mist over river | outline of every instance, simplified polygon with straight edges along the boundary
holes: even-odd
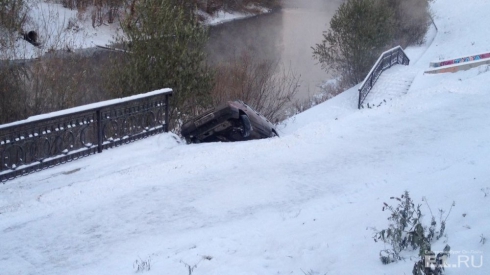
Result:
[[[343,0],[282,0],[283,8],[271,13],[240,20],[233,21],[215,26],[210,29],[210,38],[207,46],[207,50],[211,63],[221,62],[232,59],[246,52],[255,58],[262,59],[268,59],[278,62],[282,68],[290,69],[301,79],[298,97],[302,99],[308,98],[320,91],[319,86],[330,77],[313,58],[311,48],[322,41],[322,33],[328,29],[330,21]]]

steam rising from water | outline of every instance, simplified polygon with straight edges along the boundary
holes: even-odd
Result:
[[[322,33],[329,28],[329,22],[337,9],[343,1],[339,0],[283,0],[283,9],[270,14],[224,24],[214,27],[210,31],[210,40],[207,47],[211,62],[223,62],[241,54],[247,52],[256,58],[273,60],[279,62],[283,68],[289,68],[297,75],[301,75],[300,98],[307,98],[319,91],[318,86],[325,80],[331,78],[320,67],[312,57],[312,47],[322,41]]]

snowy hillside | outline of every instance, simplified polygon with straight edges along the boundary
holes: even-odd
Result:
[[[26,1],[28,7],[28,11],[27,15],[29,19],[24,27],[26,31],[36,31],[39,36],[40,47],[35,47],[26,41],[22,39],[17,40],[14,47],[6,52],[0,54],[0,59],[29,59],[39,57],[53,50],[72,50],[96,47],[99,46],[108,46],[115,41],[116,36],[123,35],[118,21],[110,24],[108,23],[93,25],[90,10],[82,12],[65,8],[60,4],[49,1],[37,0]],[[241,12],[233,12],[220,10],[214,15],[210,15],[202,11],[198,12],[199,16],[203,18],[203,23],[209,25],[216,25],[229,21],[248,17],[254,15]],[[263,13],[271,12],[268,8],[254,7],[250,7],[258,12]]]
[[[490,238],[490,70],[486,66],[458,73],[434,75],[423,74],[431,61],[490,51],[489,0],[434,0],[433,9],[438,31],[430,30],[425,45],[406,49],[412,64],[407,67],[395,66],[395,78],[404,70],[409,71],[411,84],[385,94],[378,90],[375,100],[386,99],[386,103],[374,109],[357,110],[357,87],[290,119],[280,127],[280,138],[232,143],[184,144],[173,134],[163,134],[8,182],[0,186],[0,274],[90,274],[221,274],[411,274],[417,251],[404,252],[405,261],[383,265],[379,259],[379,251],[388,247],[372,240],[373,228],[387,228],[389,212],[381,210],[384,203],[408,190],[416,203],[421,203],[426,219],[430,214],[423,196],[435,213],[440,209],[449,210],[454,200],[455,205],[449,214],[446,227],[447,236],[435,243],[432,249],[441,251],[447,242],[452,250],[446,274],[489,274],[490,244],[482,240]],[[382,78],[377,85],[389,86],[390,78]]]

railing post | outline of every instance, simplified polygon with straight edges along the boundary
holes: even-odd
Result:
[[[169,128],[168,130],[169,116],[169,96],[168,93],[165,97],[165,130],[163,131],[168,132]]]
[[[361,99],[362,95],[361,92],[362,94],[362,89],[359,89],[359,96],[358,105],[358,109],[362,108],[361,107]]]
[[[390,54],[390,69],[392,65],[393,53],[394,51],[391,51]]]
[[[102,147],[103,139],[102,134],[103,136],[102,125],[101,109],[97,109],[96,111],[97,127],[97,142],[98,140],[97,151],[99,153],[101,153],[103,148]]]

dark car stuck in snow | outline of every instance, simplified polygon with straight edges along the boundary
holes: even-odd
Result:
[[[238,141],[267,138],[269,137],[278,136],[273,124],[263,116],[241,101],[230,101],[217,107],[211,109],[198,116],[197,116],[183,124],[181,131],[182,136],[186,139],[188,143],[212,142],[217,141]]]

